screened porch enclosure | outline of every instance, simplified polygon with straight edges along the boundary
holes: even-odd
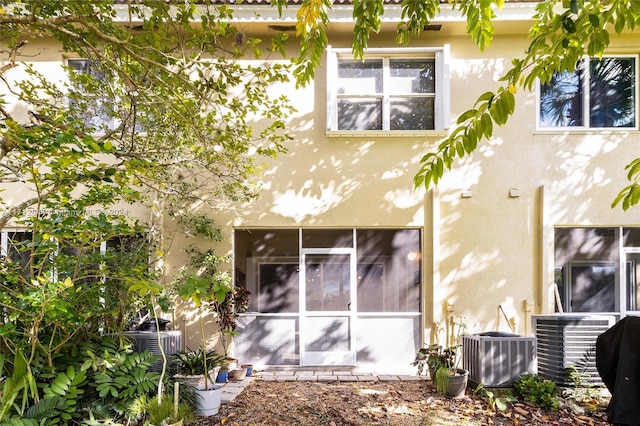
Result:
[[[254,229],[234,231],[236,283],[250,290],[249,311],[241,315],[235,340],[235,358],[259,366],[354,366],[377,370],[405,372],[414,371],[410,364],[421,343],[421,235],[418,229]]]

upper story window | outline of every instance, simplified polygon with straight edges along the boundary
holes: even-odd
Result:
[[[27,231],[2,231],[0,234],[0,263],[2,263],[2,269],[6,268],[8,264],[12,264],[20,268],[21,275],[29,278],[32,260],[29,245],[33,238],[32,233]]]
[[[586,58],[579,62],[575,72],[556,73],[548,84],[541,85],[539,107],[539,128],[567,128],[571,129],[598,128],[616,128],[633,129],[638,127],[638,110],[637,106],[638,92],[637,57],[633,56],[620,57]]]
[[[87,126],[97,133],[103,133],[109,130],[115,129],[118,125],[116,118],[115,106],[112,97],[101,95],[94,95],[97,93],[105,93],[104,87],[101,91],[99,85],[104,83],[105,78],[101,71],[95,62],[85,59],[69,59],[66,64],[74,71],[80,75],[74,81],[73,87],[81,94],[84,92],[85,96],[74,96],[70,102],[70,106],[75,116],[79,117]]]
[[[328,49],[327,84],[327,131],[345,131],[349,132],[372,131],[398,131],[403,132],[442,130],[448,128],[449,112],[449,100],[448,47],[437,49],[411,48],[389,49],[367,49],[365,61],[354,61],[351,49]]]

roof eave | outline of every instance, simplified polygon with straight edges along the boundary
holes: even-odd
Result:
[[[300,6],[290,5],[279,14],[277,8],[268,5],[244,4],[230,5],[234,12],[233,22],[245,23],[290,24],[297,22],[297,12]],[[497,9],[495,21],[531,21],[535,13],[535,8],[538,2],[507,2],[502,9]],[[330,23],[355,23],[352,13],[353,9],[352,5],[335,4],[329,13]],[[449,4],[442,4],[440,14],[432,20],[432,23],[461,22],[466,21],[458,10],[453,10]],[[399,23],[401,19],[401,5],[395,4],[387,4],[382,19],[382,23]],[[115,5],[117,15],[116,20],[122,22],[130,22],[130,16],[127,10],[128,6],[123,4]]]

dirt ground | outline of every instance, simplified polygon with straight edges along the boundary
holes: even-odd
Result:
[[[497,412],[491,409],[489,399],[474,393],[469,387],[464,398],[449,399],[437,394],[431,381],[379,382],[270,382],[257,380],[250,385],[232,403],[223,404],[217,416],[200,419],[200,426],[220,425],[233,426],[267,425],[306,426],[386,425],[401,426],[425,425],[444,426],[522,425],[527,426],[543,425],[548,426],[581,425],[601,426],[608,425],[605,411],[608,400],[600,398],[579,398],[584,401],[571,406],[569,400],[563,399],[561,408],[556,411],[543,410],[521,403],[509,404],[507,410]]]

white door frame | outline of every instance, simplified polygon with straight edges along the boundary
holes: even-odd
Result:
[[[299,288],[300,326],[299,324],[300,365],[304,366],[331,365],[355,365],[356,355],[356,332],[355,328],[357,308],[357,299],[356,295],[357,285],[357,271],[356,252],[354,248],[303,248],[300,254],[300,284]],[[349,286],[350,302],[346,311],[307,311],[306,300],[306,289],[307,285],[306,268],[307,255],[349,255]],[[346,320],[349,331],[349,351],[310,351],[306,350],[307,337],[309,336],[311,327],[310,322],[315,318],[341,318]]]

